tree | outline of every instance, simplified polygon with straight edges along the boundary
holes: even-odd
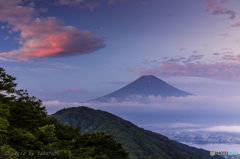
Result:
[[[3,155],[6,151],[11,153],[23,151],[24,152],[31,152],[35,154],[34,158],[49,159],[110,159],[112,158],[127,159],[128,153],[122,146],[122,143],[117,143],[113,136],[114,135],[108,135],[103,132],[99,133],[80,133],[81,127],[74,128],[74,127],[60,123],[56,118],[48,116],[45,108],[42,104],[42,100],[37,100],[36,97],[29,97],[26,90],[16,90],[17,84],[13,82],[17,79],[7,74],[6,74],[4,69],[0,67],[0,158],[4,158],[9,159],[14,158],[25,159],[32,158],[31,156],[11,155]],[[51,151],[58,154],[57,156],[35,155],[39,152],[47,152]]]

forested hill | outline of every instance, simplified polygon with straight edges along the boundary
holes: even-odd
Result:
[[[0,159],[128,159],[128,152],[122,147],[122,143],[117,143],[113,135],[103,133],[105,132],[80,133],[80,127],[73,128],[73,127],[59,122],[56,118],[48,116],[45,108],[42,104],[42,101],[28,95],[27,90],[16,90],[17,83],[13,82],[17,79],[5,73],[4,69],[0,67]]]
[[[124,142],[123,146],[126,150],[130,152],[129,157],[132,159],[145,159],[143,158],[151,159],[157,156],[157,159],[168,159],[180,157],[180,159],[223,159],[219,156],[210,156],[210,152],[202,149],[199,149],[182,144],[175,141],[171,140],[164,136],[138,127],[130,122],[123,119],[105,111],[97,110],[92,109],[87,107],[82,106],[80,107],[74,107],[60,110],[51,116],[55,117],[61,122],[65,124],[71,125],[74,127],[81,126],[81,132],[89,131],[93,131],[98,132],[105,131],[106,133],[114,135],[114,136],[118,142]]]

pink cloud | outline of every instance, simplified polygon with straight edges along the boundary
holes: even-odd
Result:
[[[239,41],[240,40],[236,40],[237,44]]]
[[[205,8],[206,8],[207,12],[209,9],[213,9],[221,7],[224,8],[225,7],[222,2],[220,6],[218,2],[215,1],[217,0],[207,0],[207,4]]]
[[[35,18],[39,13],[32,7],[15,5],[21,3],[17,0],[14,7],[11,2],[6,3],[6,7],[0,10],[0,22],[7,22],[10,27],[10,32],[20,32],[20,37],[16,39],[20,45],[19,49],[1,53],[0,54],[1,57],[10,58],[15,58],[26,61],[33,60],[40,58],[67,57],[70,56],[74,56],[93,52],[105,47],[103,43],[104,40],[95,36],[93,36],[92,32],[85,30],[79,30],[72,26],[65,26],[63,21],[55,17],[39,18]]]
[[[200,77],[216,79],[225,80],[231,80],[240,79],[240,54],[238,55],[229,55],[217,56],[218,59],[214,60],[210,62],[206,61],[204,61],[203,55],[192,55],[187,58],[187,61],[185,57],[180,57],[172,58],[168,60],[158,62],[158,66],[155,62],[154,64],[148,63],[147,65],[143,63],[138,67],[132,68],[128,67],[127,70],[138,75],[148,75],[150,74],[162,77],[170,77],[183,76]],[[215,53],[214,55],[220,55],[219,53]]]
[[[229,35],[229,33],[226,33],[218,35],[218,36],[222,36],[225,37]]]
[[[213,9],[213,12],[210,14],[215,15],[224,15],[222,14],[230,15],[229,19],[235,19],[236,17],[236,12],[227,8],[226,7],[224,4],[225,3],[229,0],[207,0],[207,4],[205,8],[207,12],[208,11],[212,9]]]
[[[230,26],[236,28],[236,27],[240,27],[240,22],[237,23],[233,25]]]
[[[192,55],[185,61],[182,62],[192,62],[196,60],[199,60],[203,58],[203,55]],[[182,57],[181,56],[181,60],[186,58]]]
[[[81,89],[77,88],[73,88],[75,87],[71,88],[68,90],[67,91],[67,92],[72,93],[85,93],[85,91]]]
[[[3,39],[6,40],[10,38],[10,36],[7,36]]]
[[[14,7],[10,6],[11,7],[6,6],[5,8],[1,8],[0,11],[0,20],[1,22],[5,22],[14,23],[16,20],[21,19],[23,21],[28,21],[26,20],[30,17],[26,17],[30,15],[38,15],[38,13],[34,8],[27,6],[23,7],[23,6],[16,5],[18,6],[12,6]],[[1,7],[1,3],[0,5]],[[2,5],[4,5],[3,3]]]
[[[101,30],[103,30],[103,27],[98,28]]]
[[[235,60],[240,61],[240,56],[239,55],[235,56],[233,55],[224,55],[222,58],[222,60],[229,61],[237,61]]]
[[[141,2],[139,6],[140,7],[148,6],[147,5],[147,3],[145,2]]]
[[[222,50],[232,50],[232,48],[222,48]]]
[[[13,7],[17,5],[18,4],[22,4],[22,1],[20,0],[14,0],[8,1],[4,0],[0,0],[0,5],[2,8]]]
[[[207,4],[205,8],[206,8],[207,11],[209,11],[209,9],[224,8],[226,8],[224,4],[225,3],[229,0],[207,0]]]

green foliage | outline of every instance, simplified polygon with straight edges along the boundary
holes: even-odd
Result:
[[[85,107],[76,107],[64,109],[60,110],[51,116],[57,118],[61,122],[65,124],[76,126],[82,126],[81,130],[82,134],[86,130],[98,133],[104,131],[108,134],[112,134],[118,143],[124,143],[122,146],[130,152],[129,157],[131,159],[153,159],[155,158],[160,159],[164,158],[166,159],[177,158],[192,159],[215,158],[222,158],[218,156],[210,156],[209,151],[198,149],[170,140],[166,137],[156,133],[140,128],[128,121],[122,119],[114,115],[104,111],[91,109],[92,108]],[[104,145],[100,146],[104,148]]]
[[[17,79],[6,74],[4,69],[0,67],[0,158],[9,159],[17,158],[22,159],[28,159],[32,158],[37,159],[100,159],[110,159],[112,158],[127,159],[128,153],[122,146],[122,143],[117,142],[112,135],[109,135],[103,132],[99,133],[92,132],[90,133],[80,133],[81,127],[74,127],[60,123],[57,119],[48,116],[45,107],[42,106],[42,101],[38,100],[34,97],[29,97],[26,90],[16,90],[17,84],[13,81]],[[50,152],[54,155],[46,156],[46,152]],[[25,152],[25,155],[20,155],[19,152]],[[35,156],[28,155],[30,154]]]
[[[13,154],[15,151],[16,153],[16,150],[10,146],[8,145],[2,145],[0,148],[0,158],[3,159],[17,159],[17,156],[10,155]],[[8,152],[7,154],[5,153]]]
[[[7,117],[8,117],[10,113],[9,114],[9,110],[7,106],[1,103],[0,104],[0,145],[3,144],[6,139],[7,135],[7,129],[9,125],[9,123],[7,119]]]

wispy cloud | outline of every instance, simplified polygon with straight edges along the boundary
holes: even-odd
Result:
[[[229,34],[230,33],[226,33],[218,35],[219,36],[227,37]]]
[[[56,112],[61,109],[71,107],[75,107],[80,106],[80,104],[75,102],[71,103],[63,102],[57,101],[59,100],[55,100],[53,101],[43,101],[43,105],[46,106],[46,111],[47,109],[48,114],[52,114]]]
[[[240,22],[237,23],[233,25],[231,25],[231,27],[236,28],[236,27],[240,27]]]
[[[222,50],[232,50],[232,48],[222,48]]]
[[[220,14],[226,14],[230,15],[229,19],[235,19],[236,17],[236,12],[228,9],[226,8],[223,8],[219,9],[215,9],[212,13],[212,15],[220,15],[218,14],[222,15]]]
[[[187,50],[187,48],[182,48],[180,49],[178,50],[180,51]]]
[[[81,103],[71,102],[71,103],[56,101],[58,100],[50,101],[43,101],[43,105],[47,108],[48,114],[52,114],[65,107],[65,108],[82,106],[86,106],[94,109],[98,109],[110,112],[117,112],[121,114],[125,112],[126,114],[132,113],[136,114],[140,113],[142,118],[144,113],[149,114],[156,113],[161,114],[159,113],[168,114],[171,118],[171,122],[162,122],[160,123],[157,121],[151,123],[139,125],[141,127],[158,130],[163,128],[168,130],[175,129],[187,131],[202,132],[212,132],[235,133],[240,133],[240,126],[232,124],[233,125],[226,125],[213,122],[213,118],[218,121],[225,121],[226,118],[228,118],[230,124],[232,119],[229,118],[235,115],[235,121],[240,119],[236,116],[240,109],[239,107],[240,97],[238,96],[231,97],[211,96],[199,96],[177,97],[170,97],[164,100],[160,97],[149,96],[149,97],[145,99],[152,102],[147,103],[131,102],[118,102],[113,100],[111,103],[107,103],[91,102]],[[191,123],[187,122],[179,122],[178,118],[174,119],[173,113],[176,112],[182,116],[188,121],[191,120]],[[211,126],[205,123],[207,121],[211,122]],[[205,122],[199,123],[201,119]],[[146,117],[149,119],[149,117],[145,116]],[[195,122],[198,121],[198,123]]]
[[[3,39],[6,40],[10,38],[10,36],[7,36]]]
[[[195,50],[191,53],[199,53],[199,50]]]
[[[227,96],[197,96],[179,97],[175,97],[161,98],[161,96],[147,96],[149,97],[144,97],[145,103],[134,101],[119,102],[115,100],[109,103],[92,102],[78,103],[70,103],[55,101],[48,101],[43,103],[47,108],[50,107],[55,108],[55,110],[60,110],[63,105],[67,107],[78,106],[87,106],[95,109],[99,109],[108,111],[131,112],[170,112],[174,112],[178,111],[184,113],[192,112],[192,114],[199,114],[199,112],[206,112],[209,116],[210,120],[214,114],[220,117],[223,115],[227,115],[231,116],[240,110],[239,105],[240,100],[239,96],[225,97]],[[218,110],[217,112],[214,110]]]
[[[196,131],[201,131],[214,132],[218,132],[233,133],[240,133],[240,126],[238,125],[234,125],[232,126],[218,126],[210,127],[206,128],[196,129]]]
[[[214,11],[210,14],[215,15],[228,15],[230,16],[229,19],[235,19],[236,17],[236,12],[227,8],[225,5],[226,2],[227,4],[228,0],[207,0],[207,4],[205,8],[207,12],[208,11],[212,10]]]
[[[83,90],[78,88],[77,88],[74,87],[69,89],[65,92],[74,93],[83,93],[87,92]]]
[[[178,57],[167,59],[153,63],[147,60],[140,62],[139,66],[131,67],[126,68],[127,71],[134,73],[140,76],[141,75],[148,75],[150,74],[155,75],[161,77],[179,77],[184,76],[199,77],[215,79],[226,80],[236,80],[240,78],[240,55],[229,55],[223,54],[222,57],[219,53],[215,53],[212,55],[217,55],[214,60],[210,61],[206,60],[203,55],[192,55],[188,57]],[[228,48],[223,48],[223,50],[231,50]]]

